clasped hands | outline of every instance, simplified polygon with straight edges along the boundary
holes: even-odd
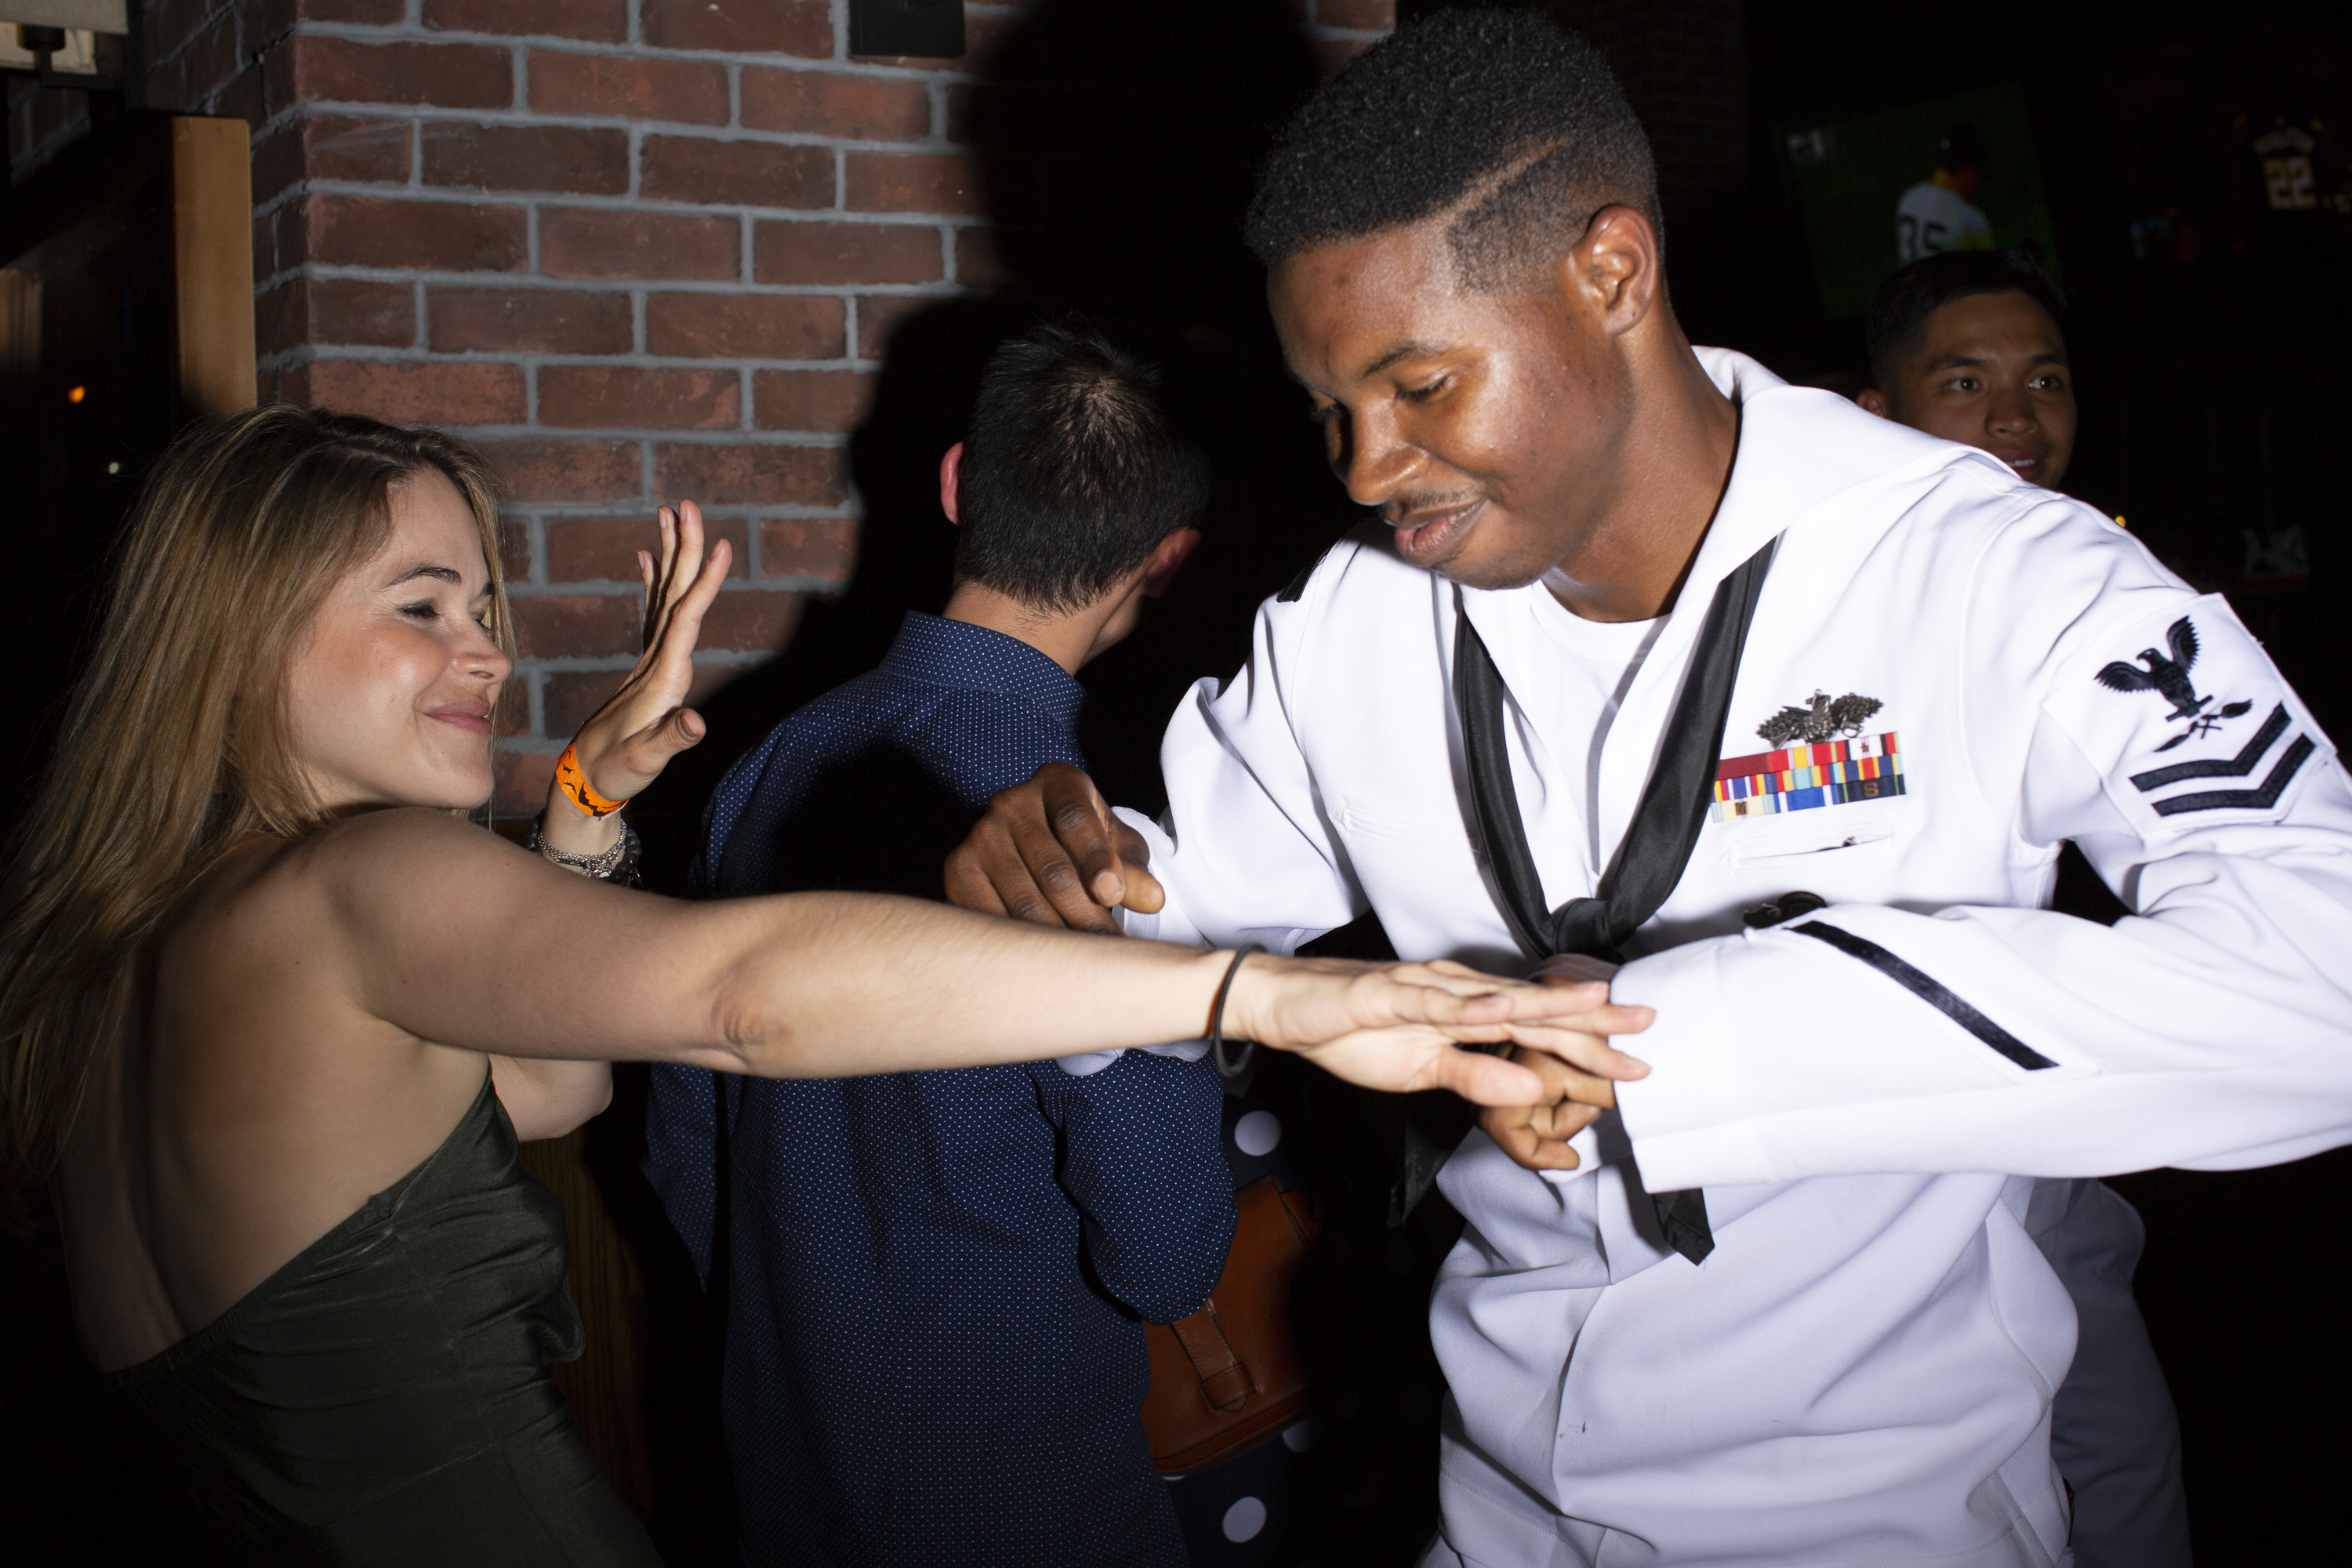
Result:
[[[992,797],[989,810],[949,859],[945,880],[949,900],[963,908],[1050,926],[1117,934],[1116,908],[1154,913],[1165,904],[1164,891],[1148,869],[1149,847],[1140,835],[1113,816],[1086,773],[1057,763]],[[1570,955],[1547,962],[1528,979],[1574,994],[1570,1012],[1509,1025],[1509,1058],[1531,1069],[1542,1088],[1535,1103],[1485,1108],[1480,1124],[1512,1160],[1530,1169],[1572,1170],[1580,1162],[1568,1142],[1615,1102],[1614,1083],[1646,1076],[1646,1065],[1612,1047],[1610,1037],[1646,1029],[1654,1015],[1646,1007],[1618,1005],[1608,999],[1612,964]]]

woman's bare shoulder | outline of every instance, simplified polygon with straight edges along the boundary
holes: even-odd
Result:
[[[384,858],[467,858],[477,855],[500,856],[517,849],[498,835],[449,812],[423,806],[397,806],[358,812],[317,829],[292,847],[299,857],[322,869],[353,865],[369,868]]]
[[[424,807],[391,807],[359,813],[322,827],[290,847],[272,874],[290,886],[346,896],[446,878],[470,883],[503,873],[530,877],[535,868],[553,869],[497,834],[447,812]]]
[[[378,898],[402,898],[456,883],[472,884],[502,869],[528,874],[532,858],[491,833],[439,810],[403,807],[356,814],[295,840],[260,837],[230,849],[187,890],[159,930],[163,956],[210,964],[257,947],[284,956],[289,942],[314,950],[365,920],[369,905]]]

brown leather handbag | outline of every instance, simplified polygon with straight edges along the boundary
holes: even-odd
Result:
[[[1170,1325],[1145,1325],[1153,1380],[1141,1412],[1154,1466],[1163,1475],[1189,1475],[1258,1442],[1305,1415],[1310,1395],[1290,1327],[1290,1284],[1319,1228],[1304,1191],[1283,1192],[1270,1174],[1238,1191],[1236,1230],[1224,1269],[1206,1307]]]

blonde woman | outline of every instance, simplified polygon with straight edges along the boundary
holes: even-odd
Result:
[[[608,873],[625,848],[618,816],[587,811],[642,790],[702,728],[683,704],[695,636],[728,566],[723,542],[705,554],[694,508],[663,520],[659,562],[646,556],[647,651],[618,696],[581,731],[543,821],[548,857],[524,852],[463,819],[491,795],[491,721],[511,660],[492,487],[480,458],[444,436],[278,407],[192,429],[161,461],[130,524],[103,628],[38,797],[14,845],[0,932],[1,1171],[20,1210],[46,1187],[61,1223],[82,1343],[118,1400],[169,1448],[171,1468],[242,1563],[649,1563],[652,1546],[579,1442],[544,1367],[579,1350],[555,1200],[519,1169],[515,1142],[564,1132],[605,1105],[611,1059],[659,1059],[768,1076],[831,1076],[1013,1061],[1200,1035],[1221,1005],[1224,1028],[1385,1089],[1448,1086],[1486,1103],[1535,1100],[1533,1074],[1452,1042],[1541,1038],[1589,997],[1495,984],[1447,964],[1370,968],[1261,959],[1052,932],[902,900],[817,894],[690,905],[631,891],[551,865]]]

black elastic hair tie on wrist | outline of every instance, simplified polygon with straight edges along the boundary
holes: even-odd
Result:
[[[1242,963],[1248,956],[1267,951],[1262,944],[1253,942],[1240,945],[1214,996],[1209,1039],[1212,1056],[1220,1076],[1228,1080],[1238,1079],[1250,1068],[1256,1047],[1255,1042],[1243,1042],[1238,1057],[1229,1057],[1223,1031],[1223,1020],[1231,987]]]

